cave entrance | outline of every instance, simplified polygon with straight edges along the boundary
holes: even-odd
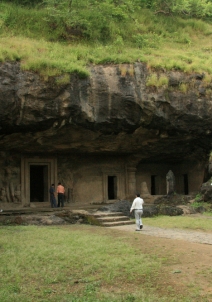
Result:
[[[30,165],[30,202],[41,202],[48,201],[48,165]]]
[[[108,199],[111,200],[117,199],[117,176],[108,176]]]

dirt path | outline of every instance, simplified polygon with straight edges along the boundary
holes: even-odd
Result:
[[[179,297],[178,301],[212,302],[212,247],[212,233],[199,231],[164,228],[155,227],[144,225],[144,228],[138,232],[135,231],[136,225],[131,225],[110,227],[110,232],[119,233],[119,236],[125,236],[130,244],[134,245],[143,253],[148,255],[150,254],[159,259],[162,259],[162,265],[158,276],[155,281],[155,286],[159,295],[172,297],[175,296]],[[184,300],[185,295],[189,295],[192,299]]]
[[[164,228],[154,227],[146,225],[145,225],[143,229],[139,232],[136,232],[137,233],[146,235],[151,236],[166,238],[173,239],[177,239],[184,240],[189,242],[193,242],[212,245],[212,233],[208,233],[200,231],[186,230],[176,229]],[[135,232],[135,226],[136,225],[126,225],[124,226],[119,226],[111,227],[111,229],[114,229],[126,231]]]

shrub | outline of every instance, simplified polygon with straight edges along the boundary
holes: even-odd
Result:
[[[168,85],[168,81],[169,83],[168,77],[165,75],[158,76],[156,73],[154,73],[150,75],[147,79],[146,86],[149,87],[147,86],[163,87],[167,87]]]
[[[184,93],[187,93],[188,87],[188,85],[184,83],[181,83],[179,87],[179,90]]]

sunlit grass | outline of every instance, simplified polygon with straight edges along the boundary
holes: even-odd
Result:
[[[143,218],[143,223],[151,226],[165,228],[175,228],[186,229],[195,230],[208,231],[212,231],[212,220],[207,218],[203,215],[202,217],[198,217],[180,216],[159,216],[152,218]]]
[[[163,271],[163,264],[170,263],[171,255],[165,254],[161,251],[162,258],[158,257],[157,253],[152,252],[143,254],[140,247],[145,243],[146,238],[140,234],[128,232],[125,234],[99,227],[87,225],[71,225],[67,226],[1,226],[0,231],[0,302],[58,301],[65,302],[134,302],[181,302],[194,301],[192,291],[181,293],[176,296],[176,291],[169,295],[169,289],[160,291],[158,281]],[[149,220],[145,218],[145,224]]]
[[[145,276],[146,280],[150,280],[159,269],[161,264],[160,259],[155,259],[151,256],[145,256],[129,245],[123,240],[111,240],[110,236],[101,233],[100,227],[100,234],[92,234],[92,226],[86,226],[78,227],[78,231],[71,227],[41,227],[29,226],[27,227],[1,227],[0,232],[0,259],[1,263],[0,272],[0,292],[1,302],[11,301],[122,301],[131,291],[123,287],[120,295],[119,290],[111,295],[110,291],[103,292],[101,288],[109,288],[115,284],[133,284],[133,295],[139,298],[148,296],[145,291],[136,286],[137,280]],[[157,301],[152,293],[149,301]],[[77,297],[82,297],[78,300]]]
[[[116,46],[110,45],[104,46],[100,44],[90,45],[92,44],[76,44],[66,45],[59,43],[55,43],[39,40],[34,40],[22,37],[0,37],[0,61],[10,60],[15,61],[21,61],[21,65],[24,70],[40,71],[50,76],[52,75],[52,70],[54,70],[53,74],[70,73],[76,72],[86,77],[89,73],[87,68],[91,63],[96,64],[101,64],[112,63],[117,64],[128,63],[132,63],[137,61],[146,62],[149,68],[160,68],[165,67],[167,70],[176,69],[191,73],[192,72],[204,72],[210,75],[212,72],[212,60],[210,53],[200,52],[200,49],[192,51],[190,47],[186,49],[175,48],[175,50],[165,45],[160,50],[156,49],[147,49],[143,50],[130,47],[125,47],[120,51]]]

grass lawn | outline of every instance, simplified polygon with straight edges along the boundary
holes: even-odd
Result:
[[[154,297],[154,293],[150,294],[151,299],[147,298],[147,292],[139,287],[139,283],[143,276],[149,280],[151,280],[153,273],[157,272],[160,266],[160,260],[147,257],[140,253],[132,246],[127,244],[126,240],[115,240],[106,234],[102,233],[103,228],[98,228],[98,233],[95,232],[96,228],[90,226],[48,227],[23,226],[19,227],[1,227],[0,232],[1,269],[0,270],[0,302],[22,301],[96,301],[141,301],[158,301]],[[133,294],[127,285],[129,285],[134,287]],[[139,267],[136,263],[140,263]]]
[[[153,218],[143,218],[143,223],[152,226],[164,228],[175,228],[186,229],[195,230],[208,231],[212,231],[212,216],[208,214],[204,214],[204,215],[194,217],[192,216],[157,216]]]
[[[141,302],[164,301],[175,302],[200,301],[210,301],[208,300],[200,300],[200,293],[196,288],[195,292],[185,289],[179,291],[175,285],[170,285],[170,278],[166,271],[167,264],[170,273],[170,263],[176,265],[176,254],[174,263],[172,252],[166,252],[163,245],[168,243],[163,238],[160,247],[158,238],[156,246],[154,237],[128,232],[122,232],[100,227],[85,225],[71,225],[67,226],[1,226],[0,231],[0,302],[31,301],[89,302],[104,301]],[[145,219],[145,223],[149,223],[149,219]],[[173,251],[173,246],[168,247]]]

